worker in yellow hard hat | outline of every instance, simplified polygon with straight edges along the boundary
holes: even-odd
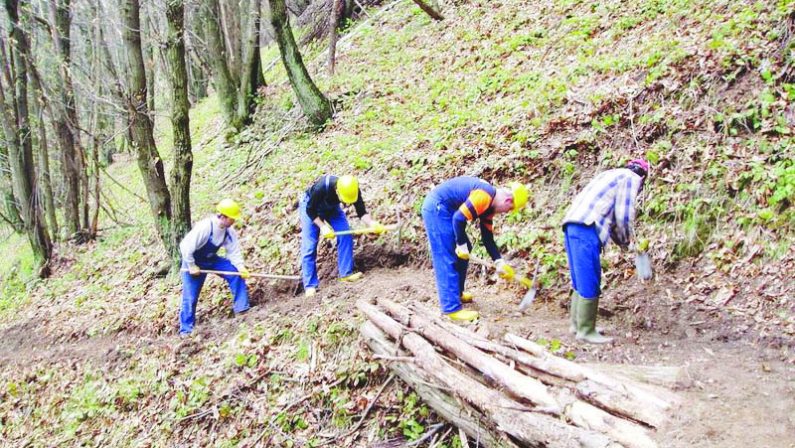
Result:
[[[196,307],[198,302],[198,297],[207,275],[203,270],[237,272],[241,275],[219,275],[228,282],[233,295],[233,311],[237,314],[245,312],[250,308],[246,283],[249,273],[245,266],[238,236],[232,227],[235,222],[240,219],[242,214],[240,205],[231,199],[225,199],[216,205],[216,213],[198,222],[185,236],[179,245],[182,258],[182,268],[183,292],[180,316],[180,335],[190,334],[194,328]],[[218,250],[223,247],[226,251],[226,257],[218,256]]]
[[[514,181],[508,188],[497,188],[476,177],[460,176],[446,181],[434,188],[428,195],[423,203],[422,214],[429,241],[439,298],[443,313],[453,320],[468,321],[476,319],[478,315],[477,311],[462,309],[462,302],[472,302],[472,295],[463,290],[468,266],[469,253],[472,247],[465,230],[467,223],[479,218],[482,241],[487,251],[496,264],[500,276],[506,279],[512,278],[515,274],[514,268],[503,260],[494,240],[493,233],[493,218],[495,214],[511,212],[517,212],[525,206],[528,201],[529,192],[525,185]]]
[[[341,176],[323,175],[305,193],[299,201],[299,209],[302,231],[301,256],[302,279],[306,297],[315,295],[318,285],[316,262],[318,241],[320,236],[330,239],[336,236],[337,242],[339,276],[341,281],[356,281],[362,277],[361,272],[354,272],[353,247],[352,235],[335,235],[335,232],[348,231],[350,226],[340,204],[353,205],[358,216],[366,226],[375,229],[375,233],[380,234],[386,231],[385,227],[376,221],[368,214],[360,191],[358,179],[350,175]]]

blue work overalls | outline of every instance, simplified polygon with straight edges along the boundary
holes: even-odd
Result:
[[[438,294],[442,312],[446,314],[458,311],[462,308],[461,299],[468,268],[468,261],[459,258],[455,253],[456,244],[452,218],[457,209],[450,210],[447,204],[432,193],[425,198],[422,209],[422,215],[429,241]],[[471,251],[472,247],[471,242],[467,239],[466,243]]]
[[[600,297],[601,271],[600,258],[602,247],[598,232],[593,224],[589,225],[578,223],[569,223],[564,225],[564,243],[570,269],[572,284],[573,289],[583,298],[587,300],[592,300]]]
[[[180,316],[180,334],[190,333],[194,329],[196,307],[198,302],[198,297],[206,278],[207,274],[192,275],[188,272],[182,272],[183,288],[182,302]],[[213,230],[211,221],[210,236],[206,244],[194,252],[195,263],[200,269],[207,270],[232,271],[237,273],[237,269],[227,258],[216,255],[219,249],[229,237],[227,230],[220,245],[216,246],[212,241]],[[219,275],[228,282],[233,298],[233,311],[238,314],[250,309],[246,283],[244,279],[235,275]],[[183,260],[181,269],[187,269],[187,264]]]
[[[301,244],[300,263],[302,271],[302,279],[304,288],[317,288],[319,283],[317,275],[317,268],[316,264],[317,250],[320,234],[320,230],[310,218],[306,211],[310,193],[306,192],[299,201],[299,209],[301,225]],[[338,257],[338,272],[340,278],[352,275],[354,270],[353,247],[353,239],[351,235],[336,236]],[[327,222],[335,232],[351,230],[349,224],[340,203],[331,208],[321,207],[318,214],[319,218]],[[326,186],[328,189],[329,176],[326,176]]]

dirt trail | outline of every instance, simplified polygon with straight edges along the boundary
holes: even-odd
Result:
[[[671,297],[662,294],[649,301],[630,281],[621,290],[607,291],[602,305],[609,313],[599,319],[607,333],[617,337],[617,344],[599,347],[579,346],[568,333],[568,316],[554,292],[541,290],[537,303],[526,313],[516,311],[522,292],[517,289],[505,289],[503,283],[482,275],[476,267],[469,276],[468,289],[475,293],[476,300],[472,307],[482,312],[478,330],[497,338],[510,331],[532,339],[558,340],[581,361],[619,364],[684,366],[686,384],[679,392],[684,400],[674,423],[656,434],[662,447],[795,447],[795,370],[792,353],[784,349],[759,348],[750,337],[743,339],[721,337],[726,321],[698,315],[697,311],[671,302]],[[323,273],[319,294],[310,300],[297,293],[291,285],[251,285],[259,291],[252,311],[234,318],[226,312],[203,312],[200,301],[198,336],[187,344],[172,334],[146,336],[123,333],[95,338],[61,341],[41,333],[31,322],[14,325],[0,332],[0,363],[30,363],[45,359],[92,359],[109,365],[119,360],[128,350],[167,350],[175,353],[187,350],[199,350],[206,341],[217,341],[234,335],[241,323],[255,324],[269,314],[301,316],[311,312],[325,301],[340,302],[338,313],[347,313],[350,319],[358,318],[354,305],[357,298],[387,297],[407,302],[420,301],[436,307],[436,295],[432,271],[424,267],[398,266],[406,259],[396,259],[382,267],[366,270],[364,280],[354,284],[343,284],[329,278],[333,273]],[[699,319],[699,331],[692,331],[691,319]],[[654,284],[645,290],[651,291],[672,286]]]

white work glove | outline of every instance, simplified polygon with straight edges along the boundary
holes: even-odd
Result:
[[[188,266],[188,273],[193,276],[197,276],[200,275],[200,268],[194,264]]]
[[[507,263],[501,258],[495,261],[495,265],[499,276],[504,279],[509,280],[513,278],[515,274],[514,268]]]
[[[320,227],[320,232],[322,237],[328,239],[332,239],[335,237],[335,233],[331,227],[327,225],[324,225]]]
[[[461,245],[457,245],[455,249],[455,252],[458,258],[464,260],[469,260],[470,256],[470,251],[469,253],[468,245],[465,243]]]

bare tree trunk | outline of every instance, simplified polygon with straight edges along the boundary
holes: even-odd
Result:
[[[260,0],[252,0],[248,23],[247,38],[244,44],[244,53],[240,84],[238,91],[238,109],[233,127],[240,129],[249,122],[254,109],[254,99],[258,90],[264,83],[261,67],[261,59],[259,43],[261,24],[260,20],[261,12]]]
[[[333,0],[331,12],[329,16],[330,19],[328,27],[329,39],[328,62],[328,70],[330,74],[333,74],[335,69],[336,49],[336,45],[338,36],[337,31],[339,24],[340,17],[343,11],[344,5],[342,0]]]
[[[50,175],[47,135],[44,119],[44,94],[42,90],[37,76],[31,76],[33,91],[33,98],[39,97],[39,101],[33,101],[33,115],[37,116],[38,144],[38,189],[43,199],[44,210],[47,218],[52,239],[57,240],[59,231],[54,202],[54,197]]]
[[[332,117],[332,110],[329,101],[319,90],[311,78],[304,64],[300,53],[295,41],[287,16],[284,0],[270,0],[271,23],[274,29],[275,35],[283,62],[285,66],[291,85],[305,114],[314,126],[321,127]]]
[[[147,105],[147,87],[140,32],[140,5],[138,0],[125,0],[123,5],[124,39],[126,52],[129,63],[129,91],[127,95],[127,106],[131,140],[137,152],[139,169],[143,178],[156,230],[168,253],[172,254],[174,250],[170,227],[171,217],[171,199],[166,184],[163,165],[153,137],[153,126]]]
[[[41,205],[35,193],[36,180],[30,134],[28,99],[27,60],[29,56],[28,40],[19,25],[18,0],[6,0],[5,5],[11,24],[12,58],[15,68],[14,91],[16,98],[16,135],[6,134],[6,140],[12,142],[9,146],[10,163],[16,196],[21,210],[26,232],[33,252],[38,277],[47,277],[50,272],[49,263],[52,251],[52,245],[41,214]],[[0,101],[5,109],[6,103],[4,89],[0,89]],[[11,127],[12,123],[7,123],[4,128]],[[9,114],[4,112],[7,122]]]
[[[237,82],[230,71],[224,38],[219,24],[220,16],[220,9],[217,0],[205,0],[205,5],[203,17],[210,61],[212,67],[214,88],[219,99],[226,123],[232,124],[235,119],[237,108]]]
[[[80,163],[77,138],[70,123],[72,116],[71,111],[75,111],[73,90],[70,69],[71,60],[70,35],[71,22],[70,15],[70,0],[50,0],[50,10],[51,30],[53,41],[56,51],[60,57],[59,72],[61,80],[61,106],[57,108],[56,116],[52,117],[61,152],[61,169],[66,192],[64,211],[66,227],[70,234],[74,234],[80,231],[81,227],[80,216]]]
[[[240,5],[245,3],[260,0],[215,0],[219,2],[219,7],[222,32],[226,50],[227,60],[227,64],[233,77],[242,72],[243,63],[241,57],[243,52],[242,45],[242,31],[245,25],[241,19],[240,9]]]
[[[186,61],[184,21],[185,14],[184,7],[184,0],[168,0],[166,10],[168,24],[167,41],[167,57],[171,68],[172,104],[171,119],[173,130],[174,165],[171,172],[171,183],[170,188],[172,203],[172,240],[175,251],[171,254],[174,267],[179,265],[180,255],[176,249],[180,241],[190,229],[191,225],[190,198],[190,183],[193,163],[189,119],[188,80]]]

